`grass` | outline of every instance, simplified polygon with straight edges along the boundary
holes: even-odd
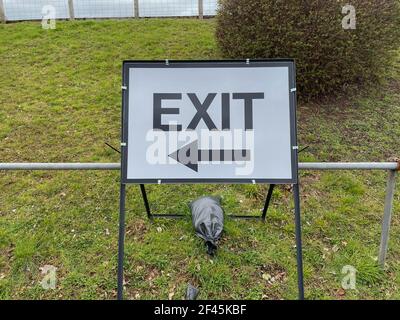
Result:
[[[120,156],[104,145],[105,141],[118,146],[120,130],[120,89],[122,60],[129,59],[223,59],[214,44],[214,20],[174,19],[57,22],[57,30],[42,30],[40,24],[35,22],[0,25],[0,162],[117,162]],[[0,299],[114,299],[116,295],[116,275],[119,181],[119,172],[22,172],[0,172]],[[225,232],[215,259],[207,257],[203,243],[194,234],[189,217],[181,221],[148,222],[138,188],[131,185],[127,195],[126,282],[126,297],[130,299],[182,299],[188,282],[199,287],[201,299],[295,299],[297,294],[294,240],[293,205],[288,187],[281,187],[276,190],[267,223],[226,220]],[[383,272],[377,266],[377,260],[386,176],[383,172],[301,172],[306,298],[311,299],[400,299],[400,243],[399,192],[396,193],[387,267]],[[299,138],[301,146],[311,146],[301,156],[301,161],[384,161],[400,154],[398,139],[400,132],[400,62],[386,72],[387,82],[381,87],[355,92],[330,101],[299,105]],[[189,212],[187,203],[200,195],[221,195],[226,213],[259,214],[267,186],[180,185],[176,186],[148,186],[149,198],[153,210],[159,212]],[[39,283],[43,277],[40,270],[45,264],[57,267],[57,284],[55,290],[44,290]],[[347,265],[353,265],[358,271],[356,290],[341,290],[342,268]]]

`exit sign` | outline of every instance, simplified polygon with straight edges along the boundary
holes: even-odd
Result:
[[[124,183],[274,183],[297,183],[297,160],[295,67],[293,60],[248,61],[154,61],[142,62],[128,61],[123,64],[123,97],[122,178]]]

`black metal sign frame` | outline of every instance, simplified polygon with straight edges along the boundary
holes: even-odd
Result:
[[[125,61],[123,65],[123,76],[122,119],[122,131],[123,141],[121,169],[122,171],[122,182],[132,184],[156,184],[191,183],[221,183],[244,184],[258,183],[275,184],[292,184],[297,183],[298,172],[297,159],[296,109],[295,91],[290,92],[289,110],[290,120],[291,168],[291,179],[274,179],[262,178],[258,179],[244,178],[231,178],[207,179],[203,178],[189,179],[161,179],[157,178],[151,179],[129,179],[127,173],[128,169],[128,149],[135,143],[128,140],[128,133],[130,129],[129,118],[129,93],[130,89],[129,76],[129,70],[136,68],[164,68],[168,69],[187,68],[237,68],[280,67],[287,67],[289,72],[289,82],[288,86],[290,91],[296,88],[295,69],[295,65],[294,60],[286,59],[271,59],[269,60],[253,60],[239,61],[235,60],[205,61],[167,61],[129,61]]]
[[[272,185],[279,184],[289,184],[293,185],[294,212],[295,224],[297,269],[298,281],[298,295],[299,299],[304,299],[303,266],[302,250],[301,227],[300,194],[298,176],[298,156],[297,135],[296,112],[296,96],[295,65],[294,60],[288,59],[272,59],[274,60],[216,61],[125,61],[123,67],[122,100],[122,118],[121,141],[121,171],[120,194],[119,229],[118,258],[118,269],[117,298],[122,301],[124,288],[123,281],[123,276],[125,229],[126,199],[126,188],[127,184],[140,184],[141,189],[147,213],[151,217],[149,205],[144,187],[144,183],[155,183],[159,184],[160,180],[156,179],[132,180],[127,178],[127,140],[128,136],[129,76],[129,69],[133,67],[139,67],[158,68],[163,67],[167,68],[202,67],[206,68],[219,67],[230,67],[269,66],[273,65],[278,66],[289,66],[290,110],[291,138],[292,154],[291,152],[292,166],[292,179],[261,179],[257,180],[235,179],[204,179],[200,180],[186,179],[176,179],[162,180],[163,183],[267,183]],[[268,194],[262,217],[265,219],[266,210],[272,195],[273,186],[268,193]],[[159,215],[154,215],[154,217],[159,217]]]

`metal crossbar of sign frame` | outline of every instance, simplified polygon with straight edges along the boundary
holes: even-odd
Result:
[[[299,297],[303,298],[303,279],[298,168],[298,155],[296,121],[296,89],[294,60],[211,61],[126,61],[123,66],[122,137],[119,259],[118,278],[118,297],[123,298],[123,267],[125,226],[125,200],[127,184],[140,184],[148,216],[152,217],[143,184],[186,183],[266,183],[271,185],[263,212],[264,219],[275,184],[292,184],[294,191]]]

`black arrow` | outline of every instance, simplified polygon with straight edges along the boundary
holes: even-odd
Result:
[[[222,150],[204,150],[198,149],[198,142],[197,140],[193,142],[186,145],[168,156],[172,158],[178,162],[186,166],[192,170],[198,173],[198,163],[204,161],[250,161],[250,150],[240,149],[242,150],[234,150],[230,149]]]

